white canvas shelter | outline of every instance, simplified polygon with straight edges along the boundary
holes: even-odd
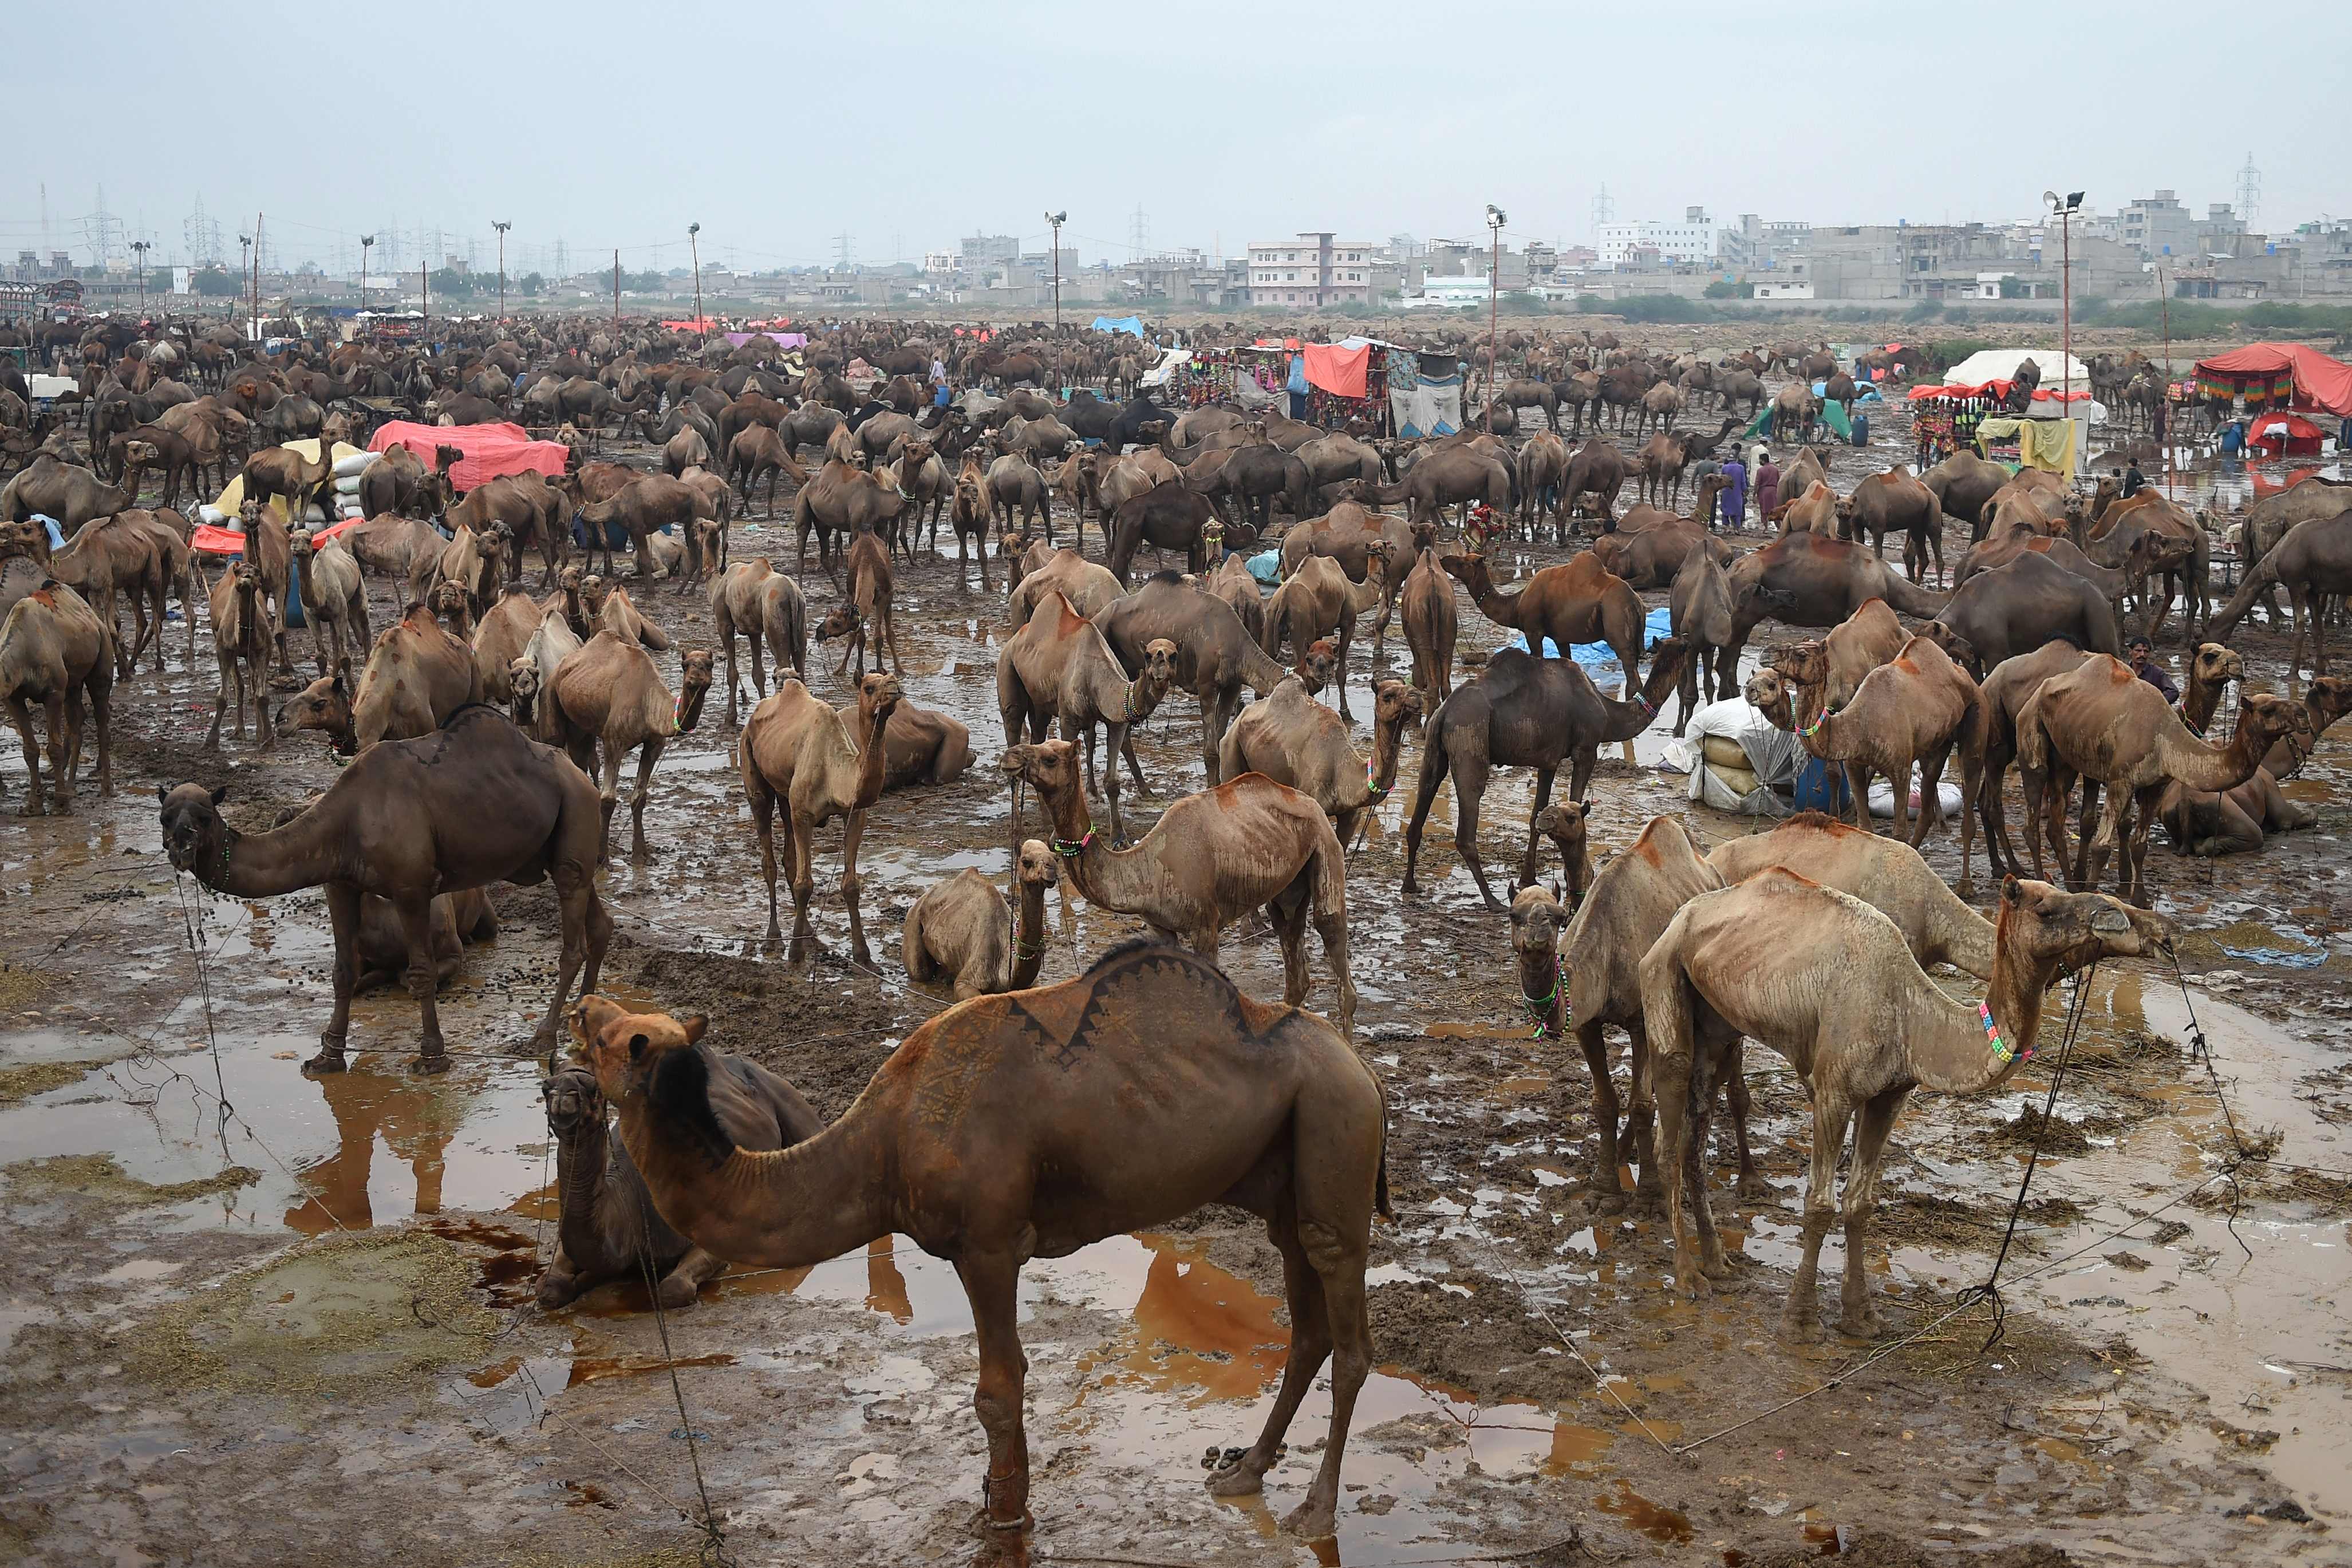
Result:
[[[2061,387],[2067,379],[2069,356],[2057,348],[2044,349],[2000,349],[1981,350],[1943,374],[1945,385],[1979,385],[1988,382],[2013,380],[2020,366],[2030,358],[2041,367],[2041,384],[2045,387]],[[2077,357],[2072,358],[2071,377],[2076,390],[2089,391],[2090,379],[2087,366]]]

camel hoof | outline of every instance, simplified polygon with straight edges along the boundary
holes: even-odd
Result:
[[[425,1076],[436,1075],[447,1071],[451,1064],[450,1060],[445,1052],[436,1050],[421,1054],[409,1064],[409,1071],[414,1075]]]
[[[698,1288],[691,1282],[675,1275],[663,1280],[658,1286],[657,1298],[661,1306],[667,1310],[682,1310],[694,1304],[698,1298]]]
[[[1700,1269],[1692,1269],[1677,1273],[1676,1287],[1685,1301],[1697,1301],[1708,1299],[1714,1292],[1714,1286]]]
[[[1596,1217],[1615,1217],[1626,1213],[1630,1206],[1629,1197],[1622,1189],[1609,1190],[1596,1188],[1591,1195],[1589,1206],[1591,1213]]]
[[[1228,1497],[1256,1495],[1263,1491],[1263,1474],[1242,1461],[1237,1460],[1220,1467],[1206,1478],[1204,1484],[1212,1495]]]
[[[1302,1504],[1281,1520],[1282,1531],[1308,1540],[1328,1540],[1336,1534],[1336,1511],[1333,1505],[1311,1500]]]
[[[19,810],[17,815],[28,818],[43,817],[46,813],[40,802],[29,802]]]
[[[562,1308],[577,1298],[579,1292],[573,1281],[568,1279],[559,1281],[542,1281],[535,1292],[536,1304],[543,1311],[551,1311]]]
[[[300,1070],[305,1075],[322,1075],[346,1071],[347,1064],[344,1051],[338,1049],[324,1049],[302,1063]]]
[[[1744,1203],[1761,1204],[1777,1202],[1779,1194],[1770,1183],[1759,1174],[1751,1174],[1739,1179],[1736,1190],[1738,1198]]]
[[[1809,1302],[1801,1310],[1793,1308],[1784,1313],[1781,1325],[1783,1337],[1794,1342],[1806,1343],[1818,1343],[1823,1336],[1823,1329]]]
[[[1848,1312],[1842,1316],[1837,1326],[1840,1333],[1848,1337],[1862,1340],[1874,1340],[1884,1332],[1885,1322],[1875,1311],[1865,1309],[1859,1314]]]

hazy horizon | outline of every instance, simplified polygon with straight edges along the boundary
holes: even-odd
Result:
[[[148,10],[133,28],[58,6],[29,11],[16,25],[21,57],[100,73],[105,110],[31,148],[0,181],[0,255],[61,247],[88,261],[101,185],[119,256],[143,232],[153,265],[189,260],[184,220],[200,199],[232,265],[260,211],[278,265],[355,268],[358,235],[399,227],[403,266],[415,264],[415,229],[439,227],[443,249],[495,262],[494,220],[509,220],[508,271],[552,270],[559,240],[574,272],[622,262],[634,272],[686,264],[688,222],[700,222],[702,262],[754,270],[835,261],[915,261],[972,233],[1013,234],[1042,251],[1047,207],[1069,212],[1063,240],[1085,263],[1129,257],[1139,204],[1145,254],[1192,247],[1234,256],[1250,241],[1326,228],[1367,240],[1483,235],[1486,203],[1507,209],[1508,242],[1590,243],[1595,195],[1605,183],[1618,218],[1679,222],[1685,207],[1818,223],[2011,221],[2036,212],[2043,188],[2081,189],[2099,213],[2169,187],[2192,212],[2231,202],[2250,149],[2263,182],[2255,227],[2274,234],[2352,205],[2317,137],[2270,141],[2254,93],[2242,128],[2216,131],[2190,68],[2252,56],[2249,35],[2179,4],[2071,13],[1824,13],[1798,27],[1753,7],[1689,6],[1669,20],[1498,5],[1471,22],[1383,0],[1349,8],[1344,25],[1252,6],[1196,7],[1203,25],[1175,32],[1156,15],[1040,5],[1008,14],[923,5],[889,12],[666,13],[659,26],[601,0],[566,9],[561,22],[434,1],[344,24],[306,8],[232,2],[217,8]],[[2352,16],[2295,15],[2294,103],[2352,102]],[[206,72],[232,41],[251,51],[208,103],[149,87]],[[1532,59],[1537,68],[1482,90],[1478,73]]]

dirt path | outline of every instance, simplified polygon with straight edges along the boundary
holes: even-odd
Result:
[[[2321,822],[2256,857],[2210,863],[2151,857],[2160,907],[2190,928],[2191,995],[2146,966],[2103,967],[2052,1125],[2037,1124],[2048,1052],[1995,1097],[1914,1102],[1886,1161],[1893,1259],[1878,1279],[1893,1337],[1929,1327],[1989,1269],[2032,1137],[2045,1147],[2004,1282],[2005,1335],[1976,1307],[1791,1408],[1767,1413],[1874,1353],[1861,1343],[1787,1344],[1778,1334],[1808,1134],[1801,1091],[1770,1051],[1750,1051],[1758,1150],[1777,1197],[1730,1212],[1731,1287],[1696,1305],[1675,1297],[1654,1224],[1591,1209],[1581,1059],[1526,1037],[1501,918],[1486,913],[1452,846],[1450,798],[1433,815],[1421,901],[1398,903],[1400,789],[1349,872],[1362,1033],[1391,1089],[1396,1222],[1377,1233],[1372,1313],[1381,1368],[1359,1412],[1337,1546],[1314,1554],[1275,1535],[1320,1445],[1325,1395],[1310,1399],[1263,1505],[1217,1502],[1198,1485],[1202,1451],[1253,1435],[1286,1339],[1274,1254],[1223,1210],[1029,1270],[1023,1292],[1041,1556],[1222,1563],[1425,1561],[1559,1541],[1679,1562],[1774,1563],[1839,1547],[1868,1563],[1946,1562],[2000,1544],[2012,1562],[2346,1561],[2344,1249],[2352,1242],[2344,833],[2348,742],[2329,737],[2294,792]],[[327,924],[315,894],[246,905],[174,882],[156,843],[151,786],[184,776],[229,783],[235,820],[259,823],[334,777],[322,747],[199,756],[212,680],[173,664],[120,698],[121,797],[71,819],[0,824],[0,1154],[12,1270],[0,1305],[10,1507],[0,1512],[0,1556],[42,1561],[280,1563],[338,1552],[404,1563],[687,1562],[694,1479],[656,1323],[627,1288],[550,1316],[525,1306],[546,1243],[548,1150],[525,1039],[552,975],[551,911],[542,893],[504,890],[499,942],[473,955],[443,1006],[458,1068],[441,1080],[406,1077],[414,1008],[381,994],[354,1009],[354,1071],[320,1082],[299,1076],[326,1008]],[[798,972],[762,954],[760,872],[716,704],[660,767],[648,863],[611,869],[617,984],[661,1005],[710,1011],[719,1041],[772,1062],[833,1115],[939,1000],[909,990],[897,962],[898,919],[928,882],[963,864],[1003,874],[1008,830],[989,670],[996,605],[925,557],[899,577],[908,693],[970,724],[982,764],[958,783],[889,795],[873,815],[862,868],[880,975],[846,967],[835,828],[817,846],[821,961]],[[968,1315],[951,1270],[899,1240],[809,1270],[727,1279],[668,1325],[706,1483],[743,1562],[961,1561],[981,1465]],[[1692,805],[1654,760],[1655,732],[1594,779],[1596,855],[1671,810],[1709,842],[1753,826]],[[2211,1081],[2184,1048],[2193,1005],[2243,1134],[2324,1176],[2248,1167],[2233,1227],[2220,1171],[2231,1148]],[[1195,708],[1177,697],[1143,731],[1140,756],[1162,800],[1200,784]],[[1055,899],[1045,980],[1067,977],[1132,923]],[[1528,779],[1507,771],[1487,795],[1486,858],[1507,868],[1525,831]],[[1278,952],[1244,930],[1223,951],[1244,988],[1279,995]],[[684,643],[708,640],[702,601],[657,585],[636,598]],[[2282,681],[2284,642],[2258,627],[2239,639],[2259,680]],[[737,529],[738,556],[791,548],[767,526]],[[1501,641],[1465,601],[1465,649]],[[820,647],[815,689],[846,701]],[[1841,452],[1842,489],[1870,465]]]

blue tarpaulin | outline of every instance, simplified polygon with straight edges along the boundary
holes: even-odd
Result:
[[[1093,329],[1100,331],[1117,331],[1125,332],[1141,338],[1145,336],[1145,328],[1139,317],[1130,316],[1122,319],[1098,316],[1092,324]]]
[[[1247,559],[1244,567],[1260,584],[1277,588],[1281,581],[1279,569],[1280,550],[1276,549],[1267,550]]]
[[[1619,662],[1615,651],[1604,643],[1570,644],[1570,656],[1577,663],[1584,666],[1617,668]],[[1644,619],[1643,643],[1645,647],[1671,634],[1671,612],[1666,606],[1651,609]],[[1507,645],[1526,652],[1528,645],[1524,633],[1515,632]],[[1543,657],[1555,658],[1560,656],[1557,645],[1547,637],[1543,642]]]

